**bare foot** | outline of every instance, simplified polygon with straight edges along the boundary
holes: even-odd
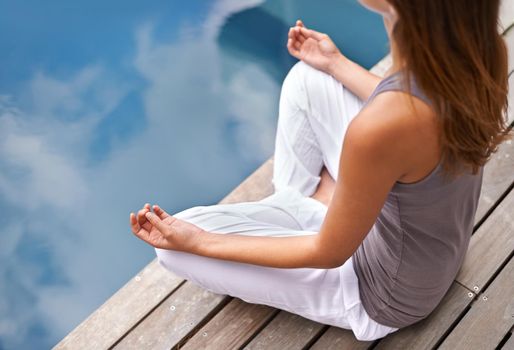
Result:
[[[319,201],[328,207],[331,201],[335,187],[336,183],[329,173],[324,165],[320,174],[321,179],[315,192],[315,193],[310,197]]]

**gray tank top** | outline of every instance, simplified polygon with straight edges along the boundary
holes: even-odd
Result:
[[[374,225],[352,257],[354,262],[354,269],[358,278],[361,301],[369,316],[377,322],[387,326],[401,328],[414,323],[426,317],[435,308],[451,285],[462,263],[469,244],[482,183],[483,166],[475,176],[467,172],[453,180],[445,182],[442,176],[442,162],[427,176],[414,184],[395,182]],[[402,75],[398,72],[383,79],[366,102],[367,104],[379,93],[393,90],[408,91],[402,82]],[[429,100],[416,85],[415,79],[412,78],[410,94],[421,99],[430,104]]]

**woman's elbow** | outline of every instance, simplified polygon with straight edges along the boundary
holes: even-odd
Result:
[[[333,249],[333,247],[328,247],[323,241],[319,239],[321,237],[317,236],[313,252],[315,256],[313,265],[318,268],[329,269],[336,268],[342,266],[346,261],[349,257],[343,252],[338,249]]]
[[[337,268],[341,266],[346,262],[349,257],[344,256],[340,255],[332,256],[324,254],[320,256],[320,260],[318,265],[319,268],[328,269]]]
[[[326,268],[336,268],[340,267],[346,262],[348,258],[344,258],[344,259],[339,258],[332,261],[331,262],[328,266],[330,266]]]

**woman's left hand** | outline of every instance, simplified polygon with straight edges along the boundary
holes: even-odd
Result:
[[[334,75],[334,68],[338,66],[338,63],[348,61],[344,55],[340,51],[328,35],[311,29],[306,28],[302,21],[298,20],[295,26],[289,29],[288,36],[287,47],[290,54],[298,59],[303,61],[311,66],[328,74]]]
[[[147,203],[137,214],[130,213],[130,225],[133,233],[139,238],[156,248],[185,251],[192,251],[200,240],[204,230],[197,226],[188,222],[179,219],[170,215],[157,205],[153,206],[154,213],[150,209],[150,204]]]

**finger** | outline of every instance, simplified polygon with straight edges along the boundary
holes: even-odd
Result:
[[[139,224],[135,214],[131,212],[130,215],[130,223],[131,229],[134,234],[137,234],[141,228]]]
[[[295,37],[292,41],[292,45],[296,50],[300,50],[300,49],[302,45],[305,40],[302,38],[300,38],[300,36],[297,31],[297,33]]]
[[[140,210],[139,209],[137,216],[139,225],[141,225],[145,224],[147,220],[145,216],[146,212],[150,211],[149,210],[145,208]]]
[[[156,227],[161,233],[165,234],[168,232],[169,226],[162,221],[157,215],[151,212],[147,212],[146,214],[146,218],[150,221],[150,223]]]
[[[294,28],[296,27],[290,27],[289,31],[288,32],[288,38],[295,39],[296,35]]]
[[[293,38],[298,39],[301,34],[300,31],[300,27],[293,27],[292,30],[293,34]]]
[[[155,205],[154,204],[153,209],[156,215],[158,215],[161,220],[163,220],[170,216],[172,216],[166,212],[161,208],[157,205]]]
[[[299,44],[303,44],[307,38],[303,33],[301,33],[300,27],[296,26],[297,27],[291,27],[288,33],[288,38],[291,38],[293,41],[293,43],[297,41],[301,43]]]
[[[292,27],[289,29],[288,36],[289,37],[293,39],[297,39],[301,36],[304,37],[302,33],[300,31],[300,27],[296,26],[294,27]]]
[[[291,40],[288,41],[287,49],[288,47],[290,54],[299,59],[300,57],[300,51],[295,45],[295,41]]]
[[[296,25],[299,26],[304,26],[303,22],[299,19],[296,21]]]
[[[297,29],[297,38],[302,44],[306,39],[307,41],[307,37],[302,33],[301,28],[302,27],[296,27]]]
[[[134,235],[140,239],[152,245],[152,241],[150,237],[149,231],[144,228],[143,228],[139,225],[138,220],[135,213],[130,213],[130,218],[131,228]]]
[[[300,42],[297,41],[293,43],[295,49],[296,49],[299,53],[301,49],[301,45],[302,46]]]
[[[307,38],[312,38],[318,40],[322,40],[326,38],[327,36],[326,34],[322,33],[303,27],[299,27],[302,34]]]
[[[300,59],[299,58],[299,50],[294,47],[293,40],[291,39],[289,39],[287,43],[287,47],[290,54],[296,58]]]
[[[151,225],[148,221],[144,216],[144,215],[146,212],[147,211],[151,211],[151,207],[149,203],[146,203],[143,208],[146,211],[144,212],[143,213],[143,218],[144,222],[140,224],[144,229],[149,230],[147,231],[151,230]]]

